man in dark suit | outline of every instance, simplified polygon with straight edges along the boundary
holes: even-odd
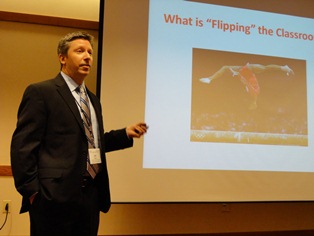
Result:
[[[31,227],[31,235],[50,236],[78,236],[97,236],[100,211],[107,212],[110,207],[110,195],[105,153],[133,146],[133,138],[140,138],[147,130],[147,125],[143,122],[118,130],[104,132],[100,100],[85,87],[84,80],[89,73],[93,60],[92,36],[86,33],[76,32],[67,35],[60,40],[58,47],[59,60],[61,64],[61,72],[53,79],[30,85],[25,91],[18,112],[18,119],[17,126],[12,138],[11,149],[11,164],[16,188],[23,197],[21,213],[29,211]],[[87,93],[87,98],[83,99],[78,87]],[[88,170],[87,166],[92,166],[93,174]]]

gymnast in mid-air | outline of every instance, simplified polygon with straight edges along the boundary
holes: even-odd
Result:
[[[279,71],[285,72],[287,76],[294,74],[293,70],[287,65],[281,66],[272,64],[268,65],[254,64],[247,63],[246,65],[242,66],[228,66],[226,65],[222,67],[215,73],[209,77],[203,78],[200,79],[200,82],[210,84],[214,80],[220,77],[227,72],[231,72],[232,76],[239,78],[241,82],[245,87],[246,90],[252,99],[252,101],[248,108],[251,110],[257,109],[257,99],[260,92],[260,87],[256,75],[257,74],[268,70]]]

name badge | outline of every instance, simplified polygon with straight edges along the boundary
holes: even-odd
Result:
[[[100,164],[101,162],[100,149],[98,148],[94,148],[96,149],[91,149],[87,150],[89,151],[89,154],[90,164]]]

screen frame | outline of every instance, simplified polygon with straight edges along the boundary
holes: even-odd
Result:
[[[102,67],[102,63],[103,43],[105,35],[104,34],[104,28],[105,0],[100,0],[99,26],[99,35],[98,56],[97,78],[97,82],[96,93],[99,98],[101,98],[101,87]],[[190,203],[213,202],[312,202],[312,200],[279,200],[253,201],[239,201],[221,200],[223,201],[218,200],[214,201],[191,201],[192,202]],[[236,2],[227,0],[224,2],[228,2],[228,6],[244,8],[243,3],[239,6]],[[133,201],[114,201],[117,203],[133,203],[135,202]],[[157,202],[159,201],[141,201],[141,203],[146,203]],[[265,11],[266,10],[262,8],[256,9],[249,8],[249,9],[256,10],[261,10]],[[277,13],[285,14],[289,14],[286,12],[281,12],[275,11]],[[288,13],[291,15],[299,16],[298,15],[297,13],[291,14],[291,12]],[[216,3],[221,2],[222,1],[210,1]],[[309,18],[314,18],[312,17],[314,16],[310,17],[310,13],[307,13]],[[268,9],[269,12],[275,12],[272,10]],[[196,2],[205,2],[203,1],[193,1]],[[190,201],[182,201],[185,202],[185,203],[190,202]],[[166,201],[169,202],[174,202],[172,201]],[[303,17],[307,17],[305,16],[303,15]]]

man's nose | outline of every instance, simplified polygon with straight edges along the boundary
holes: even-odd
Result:
[[[92,59],[92,55],[88,52],[85,52],[84,57],[84,59],[88,59],[88,60]]]

